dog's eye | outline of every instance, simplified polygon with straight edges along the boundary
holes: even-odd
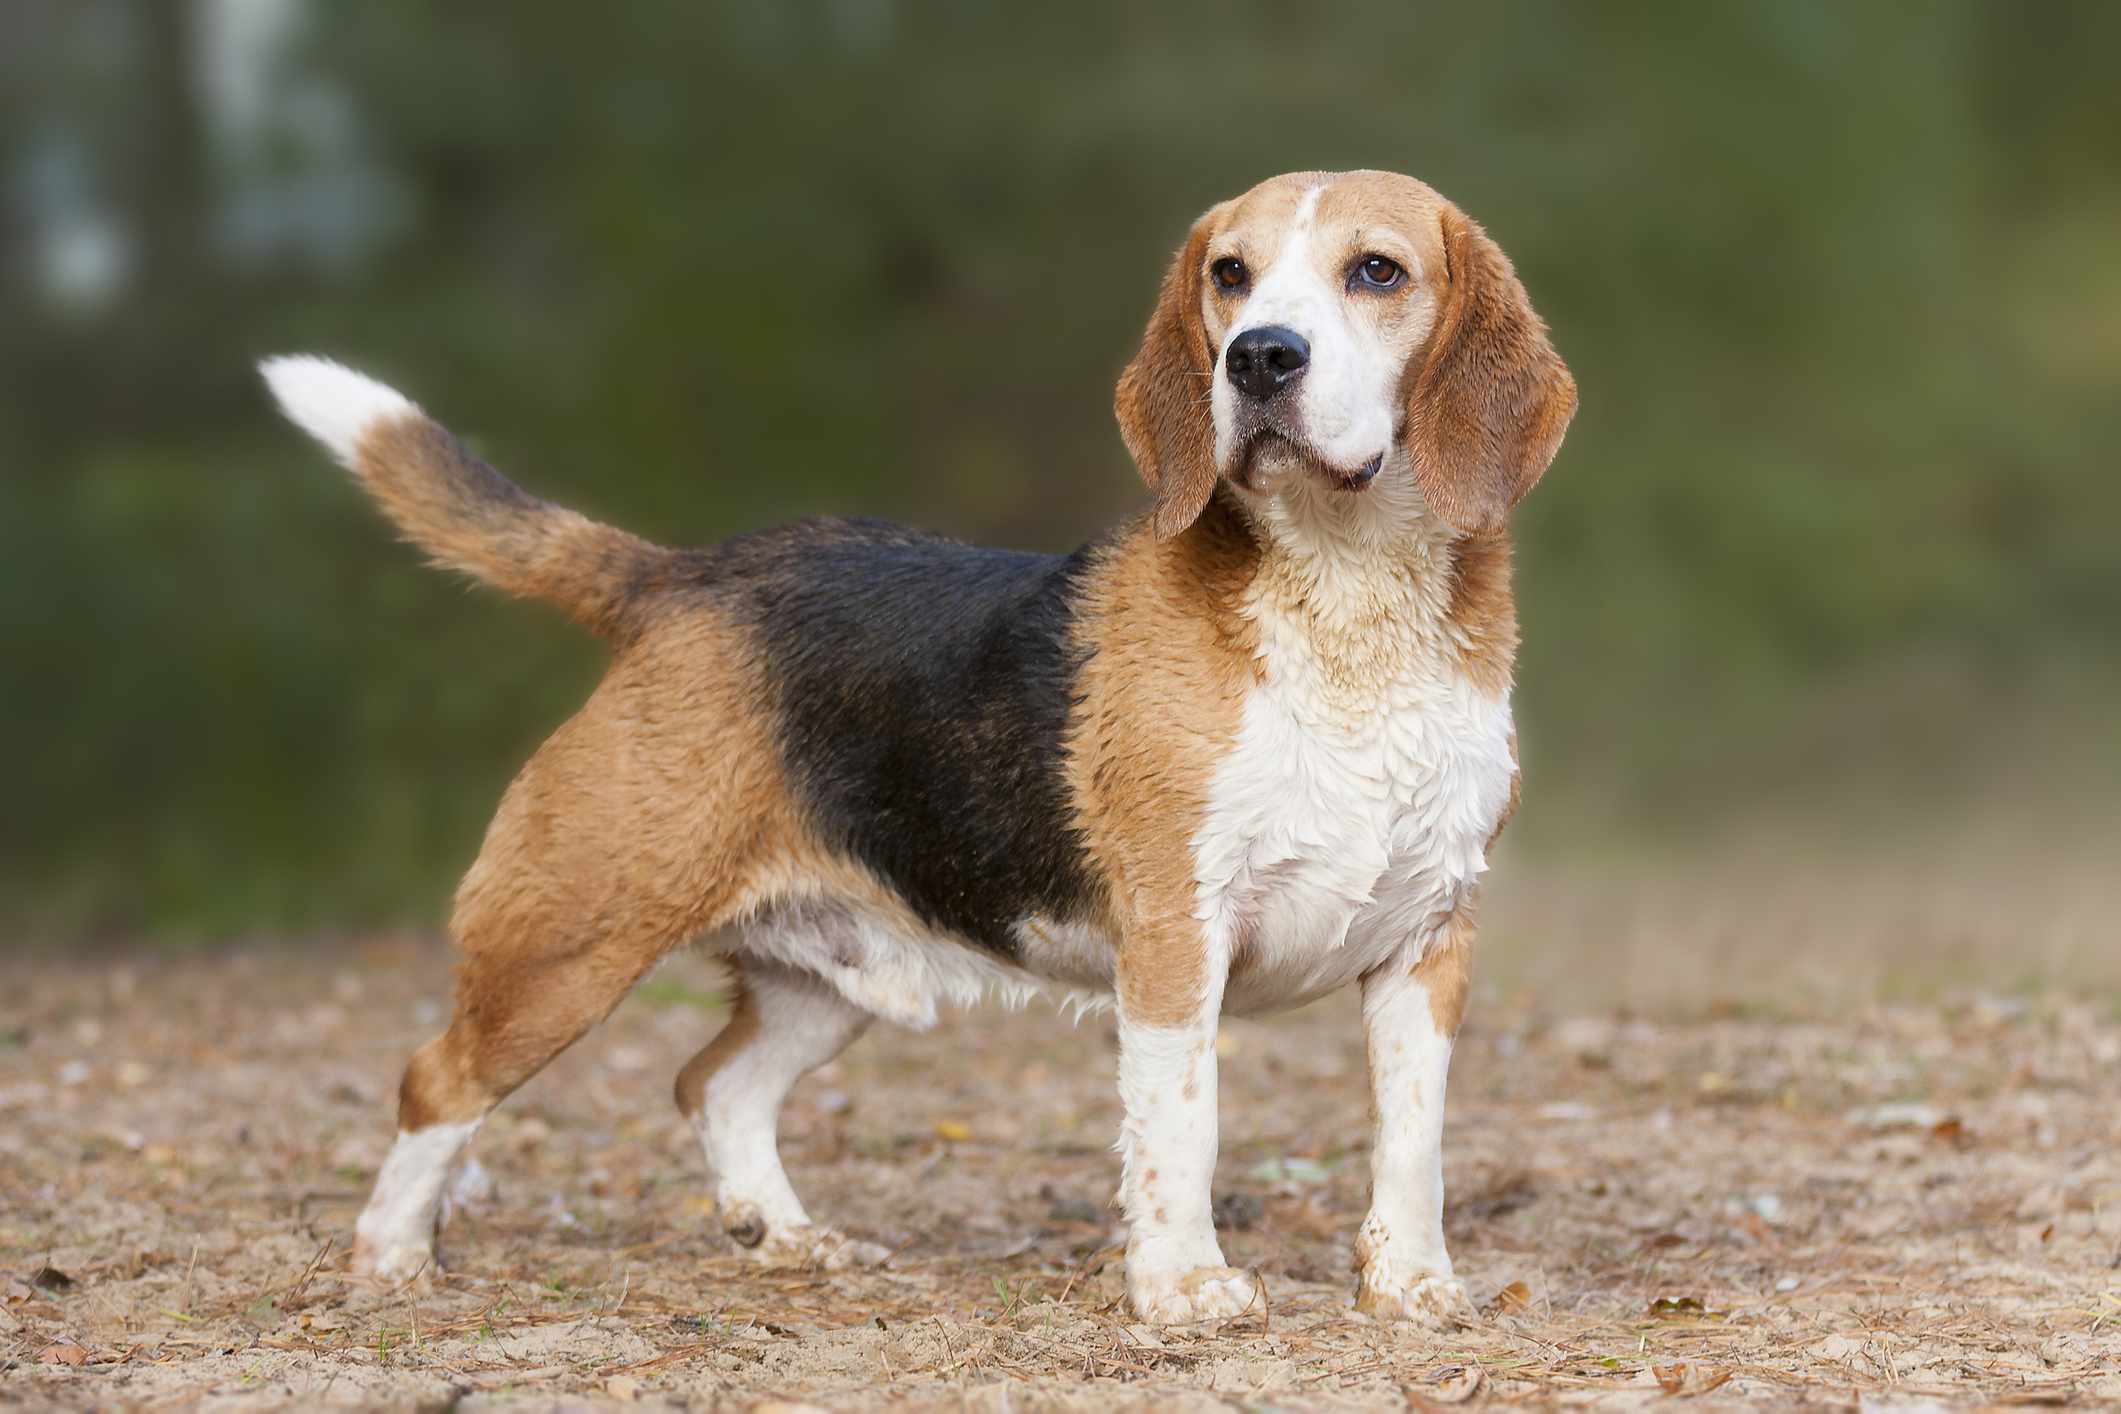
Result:
[[[1402,267],[1394,261],[1379,255],[1369,255],[1362,259],[1355,272],[1357,282],[1370,288],[1382,290],[1396,288],[1406,277]]]
[[[1242,288],[1247,283],[1248,273],[1242,261],[1234,258],[1226,258],[1217,261],[1211,266],[1210,275],[1219,289],[1226,291],[1234,291]]]

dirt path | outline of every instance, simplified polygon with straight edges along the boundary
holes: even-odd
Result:
[[[919,1036],[879,1030],[799,1091],[785,1124],[791,1172],[816,1213],[903,1249],[891,1271],[829,1278],[756,1274],[728,1253],[705,1201],[700,1156],[667,1097],[671,1074],[721,1019],[711,967],[682,959],[494,1118],[478,1148],[498,1190],[445,1235],[452,1270],[428,1290],[395,1290],[342,1273],[351,1218],[389,1138],[389,1097],[402,1057],[441,1020],[447,960],[437,945],[397,941],[266,948],[216,957],[16,961],[0,1014],[0,1403],[552,1403],[558,1398],[739,1407],[770,1397],[857,1408],[897,1399],[981,1408],[1358,1407],[1466,1399],[1640,1402],[1670,1389],[1793,1400],[2121,1400],[2121,1030],[2104,1010],[2055,1002],[1876,1010],[1839,1023],[1731,1017],[1659,1024],[1481,999],[1463,1041],[1451,1098],[1448,1232],[1482,1319],[1442,1336],[1379,1326],[1351,1311],[1350,1241],[1365,1204],[1367,1127],[1359,1029],[1349,1000],[1227,1029],[1222,1168],[1230,1257],[1265,1274],[1271,1308],[1216,1330],[1153,1335],[1125,1315],[1107,1203],[1116,1175],[1109,1022],[986,1009]]]

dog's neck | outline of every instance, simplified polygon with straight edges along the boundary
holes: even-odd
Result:
[[[1241,498],[1238,509],[1259,545],[1261,589],[1289,611],[1301,614],[1329,632],[1350,630],[1388,618],[1408,628],[1427,629],[1448,614],[1458,537],[1428,509],[1408,466],[1388,465],[1365,492],[1340,491],[1308,477],[1271,498]]]
[[[1253,547],[1254,567],[1234,608],[1262,633],[1286,638],[1314,661],[1350,713],[1389,700],[1391,683],[1483,670],[1486,682],[1506,684],[1515,645],[1515,615],[1508,597],[1508,548],[1499,542],[1469,542],[1430,513],[1407,467],[1387,467],[1367,491],[1352,494],[1315,483],[1298,484],[1269,499],[1229,494],[1231,515]]]

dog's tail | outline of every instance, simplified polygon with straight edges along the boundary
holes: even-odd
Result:
[[[323,357],[298,355],[268,358],[258,366],[285,415],[321,442],[358,479],[401,533],[440,565],[460,571],[514,594],[551,600],[592,631],[611,638],[626,632],[634,599],[667,568],[672,552],[529,494],[473,454],[402,394]]]

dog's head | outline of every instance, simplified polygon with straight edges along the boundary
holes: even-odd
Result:
[[[1120,377],[1114,406],[1126,445],[1155,495],[1155,531],[1166,538],[1193,524],[1221,478],[1255,502],[1301,493],[1357,497],[1378,482],[1416,487],[1425,510],[1459,534],[1493,533],[1551,462],[1575,409],[1576,389],[1506,257],[1478,226],[1425,184],[1390,172],[1290,173],[1203,214],[1169,269],[1139,352]]]

